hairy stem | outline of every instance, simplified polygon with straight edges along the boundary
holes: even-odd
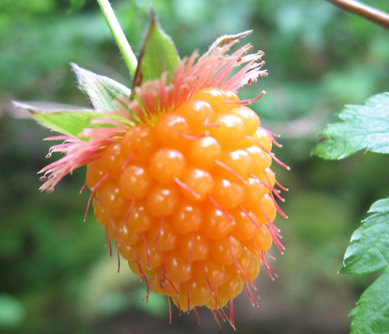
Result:
[[[326,0],[331,3],[332,3],[341,8],[347,11],[352,12],[371,21],[388,29],[389,29],[389,14],[385,12],[372,7],[355,0]]]
[[[138,62],[136,57],[124,34],[116,17],[108,0],[97,0],[98,3],[102,11],[108,25],[114,38],[127,66],[132,77],[134,78]]]

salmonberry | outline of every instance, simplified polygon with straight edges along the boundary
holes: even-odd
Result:
[[[200,305],[218,309],[237,296],[246,284],[250,284],[258,275],[265,251],[269,249],[275,236],[272,223],[276,215],[277,208],[273,197],[275,178],[270,168],[272,157],[270,150],[272,145],[271,136],[260,127],[260,120],[256,113],[247,107],[241,106],[236,95],[222,89],[206,88],[197,92],[193,98],[180,105],[176,110],[160,115],[153,124],[142,123],[130,129],[127,134],[107,147],[100,159],[88,165],[87,174],[87,184],[94,192],[93,206],[97,220],[105,226],[119,246],[119,251],[129,262],[130,268],[144,280],[149,280],[149,289],[168,296],[180,309],[188,311]]]
[[[253,282],[258,275],[262,264],[271,277],[274,273],[267,261],[267,251],[274,243],[281,252],[283,247],[279,240],[279,231],[273,223],[277,212],[284,216],[275,199],[282,199],[276,186],[283,188],[277,181],[271,167],[273,160],[286,168],[271,152],[273,144],[278,145],[271,132],[263,128],[257,114],[247,106],[261,97],[263,93],[256,99],[241,101],[235,91],[267,74],[260,70],[264,62],[260,59],[263,53],[249,54],[250,45],[244,46],[230,55],[226,55],[237,40],[248,33],[233,36],[224,36],[214,43],[206,54],[196,60],[197,54],[180,61],[175,70],[170,69],[158,78],[148,77],[143,83],[142,74],[135,80],[133,94],[118,94],[116,90],[126,92],[119,84],[99,83],[98,88],[108,90],[99,96],[96,83],[103,79],[89,78],[90,74],[78,74],[94,88],[85,91],[93,103],[116,110],[96,110],[91,125],[75,136],[55,136],[52,140],[63,139],[64,143],[53,146],[49,152],[60,152],[65,154],[61,159],[46,166],[42,171],[46,180],[41,189],[51,191],[63,177],[79,167],[87,165],[86,185],[92,192],[86,209],[92,207],[97,221],[104,226],[108,242],[115,241],[122,258],[126,259],[133,273],[146,282],[148,296],[152,291],[165,296],[181,310],[189,311],[203,305],[213,310],[215,318],[219,316],[233,324],[233,299],[245,288],[252,304],[256,304],[257,291]],[[229,303],[231,308],[229,318],[222,308]],[[231,72],[235,67],[241,67],[237,72]]]

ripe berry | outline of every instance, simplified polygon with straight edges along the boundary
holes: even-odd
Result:
[[[272,137],[260,127],[259,116],[249,108],[241,105],[236,93],[214,88],[206,88],[199,91],[190,99],[173,110],[155,116],[151,123],[140,123],[129,129],[126,134],[108,146],[99,159],[89,164],[86,177],[88,186],[93,192],[93,206],[96,218],[106,228],[109,235],[117,244],[122,257],[128,260],[131,270],[143,280],[148,281],[148,290],[167,296],[181,309],[187,311],[202,305],[214,309],[220,309],[239,294],[245,285],[253,286],[252,282],[258,275],[265,254],[278,234],[273,224],[278,207],[273,199],[275,176],[270,168],[273,158],[271,154]]]

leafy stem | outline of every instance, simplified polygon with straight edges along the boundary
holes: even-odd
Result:
[[[122,55],[132,77],[134,78],[136,70],[138,64],[137,59],[122,30],[117,19],[109,2],[109,0],[97,0],[100,7],[113,36]]]

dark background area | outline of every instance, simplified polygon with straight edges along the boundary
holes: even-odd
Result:
[[[335,114],[346,104],[360,104],[371,95],[388,90],[389,36],[387,31],[361,18],[343,11],[324,1],[300,0],[224,0],[111,0],[118,18],[135,52],[139,51],[149,17],[149,7],[154,8],[164,29],[174,40],[181,56],[189,56],[196,48],[202,53],[220,35],[253,29],[253,33],[244,40],[264,52],[268,76],[240,92],[240,98],[253,98],[266,89],[267,95],[252,105],[266,128],[281,134],[282,149],[275,148],[277,156],[293,168],[289,173],[278,166],[274,168],[281,183],[290,189],[282,208],[290,219],[277,218],[276,224],[282,230],[285,255],[280,255],[274,246],[270,253],[278,258],[271,264],[280,277],[273,283],[263,268],[256,282],[261,298],[258,309],[251,306],[244,292],[234,303],[236,323],[239,333],[347,333],[350,321],[347,315],[366,286],[373,280],[375,276],[355,277],[337,274],[352,232],[357,228],[372,202],[388,195],[388,158],[382,155],[359,153],[343,161],[323,161],[309,154],[317,139],[316,135],[328,123],[336,120]],[[141,301],[146,289],[123,263],[118,275],[116,257],[110,259],[103,228],[95,222],[92,214],[82,222],[89,193],[77,194],[84,182],[85,169],[81,169],[65,179],[52,194],[40,193],[38,189],[41,183],[36,173],[49,162],[44,157],[51,143],[41,141],[51,133],[40,127],[24,113],[14,109],[10,100],[47,101],[88,107],[87,100],[77,89],[70,62],[130,85],[130,77],[97,4],[91,0],[79,11],[70,11],[69,1],[43,0],[0,0],[0,327],[2,333],[233,333],[227,322],[220,331],[210,311],[200,309],[201,326],[193,314],[180,316],[173,308],[173,322],[169,326],[168,305],[164,298],[154,295],[147,304]],[[364,2],[388,12],[389,2],[368,0]]]

